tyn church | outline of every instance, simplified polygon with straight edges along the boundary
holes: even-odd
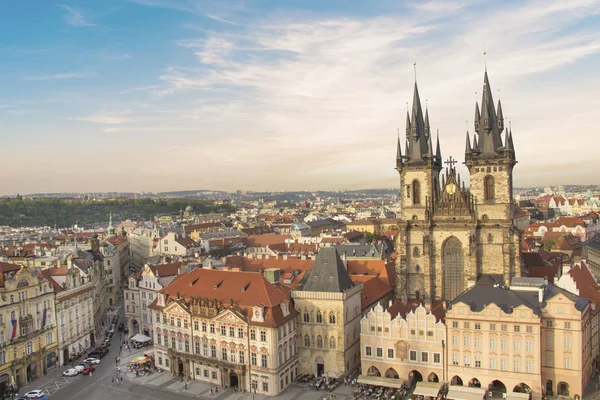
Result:
[[[519,236],[512,219],[513,169],[516,163],[512,134],[505,126],[500,101],[496,110],[486,70],[484,77],[481,112],[477,103],[475,113],[475,133],[472,143],[467,132],[464,164],[468,167],[470,184],[468,189],[455,169],[452,157],[443,164],[438,134],[434,153],[428,111],[423,114],[417,86],[415,81],[412,111],[406,118],[406,142],[404,155],[398,138],[396,168],[400,175],[401,193],[401,231],[397,238],[396,295],[402,302],[418,297],[427,301],[453,299],[483,275],[492,275],[499,281],[509,285],[511,277],[522,274],[518,247]],[[504,141],[501,136],[504,130]]]

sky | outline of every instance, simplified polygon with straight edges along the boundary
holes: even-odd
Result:
[[[404,139],[407,102],[412,101],[415,72],[423,107],[428,107],[432,132],[439,131],[442,155],[464,161],[465,131],[472,133],[475,102],[480,101],[485,64],[496,101],[501,99],[504,115],[511,124],[518,163],[514,171],[515,187],[599,183],[595,168],[599,146],[600,88],[600,0],[570,0],[498,1],[484,0],[328,0],[244,0],[59,0],[11,0],[0,3],[0,177],[0,195],[52,192],[99,192],[108,191],[151,192],[196,189],[231,190],[333,190],[399,187],[398,173],[394,170],[398,129]]]

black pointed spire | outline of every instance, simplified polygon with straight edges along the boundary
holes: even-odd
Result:
[[[512,134],[512,129],[509,133],[508,140],[508,149],[514,153],[514,146]]]
[[[499,132],[502,132],[504,129],[504,119],[502,111],[501,101],[499,99],[498,103],[497,114],[498,128]]]
[[[478,142],[477,137],[475,134],[473,140],[473,145],[472,150],[475,151],[479,151],[479,146]]]
[[[467,153],[471,153],[472,150],[470,140],[469,132],[467,130],[466,135],[466,147],[465,152]]]
[[[499,150],[502,146],[500,125],[503,126],[503,122],[499,124],[494,104],[491,87],[489,81],[487,69],[484,75],[484,84],[482,98],[481,113],[477,122],[475,122],[476,130],[479,140],[479,148],[482,154],[492,155],[495,154],[500,154]],[[479,113],[478,105],[476,105],[476,119]],[[501,111],[501,107],[499,107],[499,111]]]
[[[427,156],[429,157],[433,157],[432,136],[427,140],[428,144],[428,149]]]
[[[407,109],[406,118],[406,136],[407,140],[410,138],[411,128],[410,116],[408,111]],[[408,152],[408,148],[406,148],[407,154]]]
[[[418,89],[417,82],[415,81],[412,110],[410,120],[406,120],[409,125],[407,129],[407,137],[409,144],[409,150],[406,151],[408,161],[421,161],[428,152],[428,147],[427,138],[425,132],[425,124]]]
[[[428,140],[430,137],[430,128],[428,112],[428,108],[426,107],[425,117],[424,124],[424,128],[425,138]]]
[[[400,167],[402,163],[402,153],[400,141],[400,139],[398,136],[397,147],[397,154],[396,163],[397,167]]]
[[[508,148],[509,144],[509,137],[508,128],[505,129],[504,148]]]
[[[436,153],[436,157],[439,163],[440,161],[440,164],[442,160],[440,143],[439,138],[439,129],[437,132],[437,136]]]
[[[477,132],[479,129],[479,122],[481,117],[480,115],[479,106],[477,102],[476,101],[476,106],[474,123],[475,131]]]

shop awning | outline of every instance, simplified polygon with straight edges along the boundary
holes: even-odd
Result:
[[[486,390],[481,388],[466,387],[460,386],[450,386],[448,394],[446,397],[447,399],[458,400],[483,400],[486,393]]]
[[[413,394],[423,396],[433,397],[437,397],[442,384],[437,382],[418,382]]]
[[[506,400],[529,400],[530,395],[528,393],[510,392],[511,393],[507,393]]]
[[[358,383],[371,385],[376,386],[381,386],[393,388],[400,388],[404,381],[403,379],[398,379],[381,377],[362,375],[358,376]]]

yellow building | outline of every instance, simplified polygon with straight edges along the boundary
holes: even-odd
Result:
[[[57,365],[57,344],[56,325],[54,319],[54,292],[50,283],[36,274],[34,270],[27,267],[0,262],[0,393],[4,393],[8,384],[15,384],[20,387],[45,374]]]
[[[371,377],[381,377],[388,380],[392,387],[397,387],[403,380],[435,382],[444,382],[444,346],[446,335],[446,328],[442,320],[444,313],[443,306],[440,301],[429,310],[419,301],[414,301],[408,304],[395,303],[385,310],[380,303],[367,313],[361,322],[361,348],[362,370],[361,380],[367,380]]]
[[[591,309],[589,301],[548,283],[542,278],[513,278],[510,288],[498,285],[491,278],[485,277],[475,285],[452,301],[446,313],[446,321],[448,332],[448,379],[453,388],[462,386],[479,387],[497,397],[505,395],[508,400],[521,398],[519,393],[530,393],[535,400],[544,394],[571,397],[577,396],[581,397],[591,375]]]

